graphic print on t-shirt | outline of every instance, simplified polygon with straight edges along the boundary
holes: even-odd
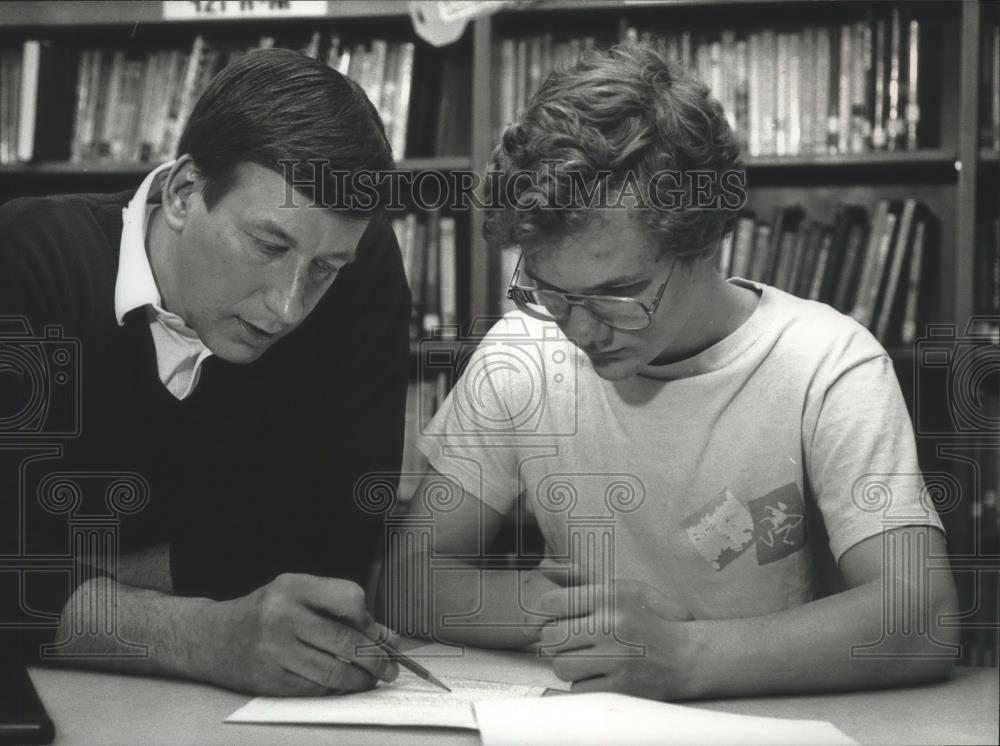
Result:
[[[757,561],[759,565],[765,565],[793,554],[804,546],[806,538],[805,507],[797,485],[793,483],[789,483],[759,498],[749,501],[748,505],[753,516],[754,530],[757,541]]]
[[[796,484],[789,483],[759,498],[751,500],[745,505],[735,497],[730,489],[726,488],[704,507],[687,517],[682,523],[689,538],[697,551],[717,572],[722,570],[755,543],[758,565],[766,565],[793,554],[804,546],[806,537],[804,504]]]
[[[754,524],[750,513],[744,505],[734,497],[730,489],[726,488],[705,507],[686,518],[682,523],[690,539],[699,553],[718,571],[723,569],[749,547],[754,538]]]

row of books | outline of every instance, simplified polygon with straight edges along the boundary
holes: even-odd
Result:
[[[454,218],[442,215],[437,211],[428,211],[424,220],[413,212],[393,220],[393,226],[401,251],[404,268],[412,296],[411,339],[416,340],[437,335],[443,338],[457,338],[456,226]]]
[[[299,50],[326,63],[358,82],[380,113],[396,158],[405,156],[415,46],[413,42],[392,43],[378,39],[366,44],[343,44],[338,34],[317,32],[295,40],[263,36],[248,44],[211,40],[198,33],[189,48],[134,52],[123,49],[83,49],[78,52],[45,40],[27,39],[21,49],[5,50],[0,56],[0,87],[3,116],[0,120],[0,163],[40,160],[74,161],[157,162],[171,158],[195,102],[217,72],[252,49],[278,45]]]
[[[913,198],[900,201],[879,200],[870,217],[864,206],[839,204],[832,223],[809,219],[804,209],[796,205],[779,208],[770,223],[747,211],[740,214],[734,231],[725,237],[718,255],[718,269],[727,276],[738,276],[768,284],[804,298],[824,302],[851,316],[870,329],[884,345],[913,343],[920,322],[922,273],[935,248],[937,224],[931,212]]]
[[[994,22],[992,26],[985,25],[983,43],[983,53],[981,57],[980,86],[980,100],[981,146],[1000,153],[1000,22]]]
[[[974,288],[974,314],[988,316],[1000,316],[1000,217],[989,220],[985,220],[980,223],[977,233],[978,237],[975,261]]]
[[[866,152],[884,150],[911,150],[928,145],[921,126],[922,44],[921,20],[907,16],[898,6],[888,6],[869,12],[866,20],[831,26],[811,26],[788,32],[765,28],[748,34],[727,30],[707,34],[626,28],[624,41],[646,41],[656,44],[665,55],[677,60],[703,81],[722,104],[747,153],[752,156]],[[595,44],[593,37],[554,42],[552,33],[525,37],[500,39],[497,45],[500,128],[511,121],[525,106],[551,69],[574,61],[581,51]]]
[[[582,51],[595,48],[598,44],[596,38],[591,36],[554,41],[552,33],[541,35],[500,39],[495,42],[494,57],[498,62],[496,70],[499,99],[497,113],[499,117],[498,132],[515,118],[527,105],[531,97],[538,89],[543,81],[553,69],[570,65],[578,59]]]
[[[811,26],[788,32],[765,28],[745,35],[728,29],[710,37],[693,38],[689,32],[668,32],[657,38],[653,32],[628,29],[628,39],[654,38],[668,56],[679,60],[707,85],[721,104],[749,156],[856,153],[886,150],[913,150],[928,144],[921,140],[921,21],[906,17],[899,7],[886,5],[883,10],[868,13],[866,20],[830,26]]]

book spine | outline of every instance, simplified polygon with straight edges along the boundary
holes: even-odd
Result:
[[[834,26],[829,29],[830,38],[829,75],[827,86],[828,94],[826,141],[827,153],[834,154],[838,153],[839,137],[840,107],[840,90],[841,40],[840,27]]]
[[[846,153],[850,151],[850,136],[852,100],[851,96],[854,61],[853,27],[848,24],[843,24],[840,30],[840,52],[838,86],[838,105],[837,138],[836,153]]]
[[[877,19],[875,25],[874,48],[874,70],[873,81],[874,89],[872,135],[872,146],[874,150],[884,150],[887,144],[885,113],[886,51],[886,32],[884,19]]]
[[[76,104],[74,120],[73,137],[71,143],[70,161],[79,163],[82,159],[83,143],[82,138],[84,121],[91,93],[89,85],[93,54],[93,50],[81,50],[78,62],[76,94]]]
[[[883,229],[877,243],[871,272],[859,289],[859,293],[864,295],[862,302],[856,306],[852,315],[862,324],[868,328],[872,325],[882,278],[892,243],[894,233],[898,219],[895,213],[889,212],[883,224]]]
[[[902,129],[900,106],[901,86],[901,27],[900,12],[898,7],[893,7],[891,13],[889,46],[890,52],[888,92],[888,110],[886,130],[887,144],[889,151],[898,150],[900,143],[899,137]]]
[[[424,271],[425,285],[424,290],[423,331],[426,336],[431,336],[441,324],[440,283],[440,215],[436,210],[429,214],[427,237],[426,260]]]
[[[871,138],[870,121],[867,109],[868,92],[867,88],[872,66],[872,38],[870,25],[862,21],[854,25],[854,39],[857,46],[855,53],[860,52],[860,57],[854,60],[852,80],[852,91],[850,145],[850,152],[860,153],[865,151]]]
[[[800,32],[798,43],[799,54],[797,56],[799,61],[798,80],[799,99],[796,109],[798,116],[799,144],[799,153],[814,153],[814,140],[816,132],[815,115],[816,100],[815,71],[816,44],[815,37],[815,28],[807,27]]]
[[[512,39],[502,39],[500,43],[499,58],[499,85],[500,97],[499,110],[500,120],[498,130],[498,135],[514,119],[516,102],[516,79],[515,74],[516,58],[515,43]]]
[[[901,343],[910,344],[914,342],[916,337],[918,308],[920,298],[919,294],[924,251],[925,233],[925,222],[921,221],[916,224],[909,268],[906,301],[901,333]]]
[[[392,148],[397,158],[403,158],[406,154],[410,105],[412,94],[415,47],[414,42],[405,42],[401,45],[400,54],[400,71],[397,91],[398,93],[394,118],[395,124],[393,135]]]
[[[41,61],[41,42],[37,40],[26,40],[23,45],[21,65],[19,112],[17,146],[17,159],[23,161],[31,161],[34,156],[36,119],[38,99],[38,89]]]
[[[875,336],[881,343],[886,344],[890,323],[896,304],[897,291],[903,266],[907,255],[908,243],[917,206],[916,201],[912,199],[907,199],[904,204],[899,223],[899,228],[892,254],[884,291],[880,300],[882,306],[879,310],[875,327]]]
[[[831,62],[830,29],[823,27],[815,29],[815,54],[813,86],[815,91],[815,99],[813,115],[814,128],[812,139],[813,146],[811,153],[823,153],[827,151],[829,99],[829,82],[831,75],[830,68]]]
[[[748,85],[748,151],[751,157],[761,156],[762,152],[762,116],[761,97],[762,93],[761,76],[761,42],[759,33],[751,33],[747,42]]]
[[[807,297],[812,300],[820,300],[821,292],[825,279],[829,270],[830,259],[831,257],[833,236],[831,231],[827,230],[823,232],[819,249],[812,272],[811,283],[807,293]]]
[[[920,119],[919,95],[919,38],[920,28],[919,23],[916,19],[912,19],[909,24],[908,73],[908,83],[906,101],[906,146],[908,150],[916,150],[918,146],[918,131]]]
[[[877,259],[877,255],[879,244],[885,229],[886,220],[889,213],[889,204],[887,200],[880,200],[875,208],[867,243],[863,255],[859,260],[860,272],[854,289],[855,297],[855,303],[850,315],[856,318],[864,315],[867,298],[867,292]]]
[[[788,136],[789,106],[791,97],[790,92],[788,34],[778,32],[775,36],[775,76],[776,82],[773,112],[774,134],[774,153],[780,156],[789,154]]]
[[[190,53],[188,57],[183,82],[180,86],[176,108],[172,113],[165,132],[163,145],[165,157],[172,157],[175,153],[179,140],[189,114],[193,105],[199,70],[205,50],[205,38],[199,34],[194,39]]]
[[[441,315],[441,321],[444,328],[442,336],[446,338],[457,338],[457,312],[456,251],[456,230],[454,217],[441,217],[439,229]]]
[[[388,50],[388,43],[381,39],[376,39],[371,42],[371,66],[367,78],[367,86],[365,90],[372,103],[382,115],[382,92],[385,80]]]

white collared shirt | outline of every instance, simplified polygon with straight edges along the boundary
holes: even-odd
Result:
[[[173,160],[158,167],[148,174],[127,207],[123,209],[123,227],[118,270],[115,289],[115,313],[119,325],[123,325],[125,314],[137,308],[144,306],[154,343],[160,380],[175,398],[182,400],[190,396],[198,382],[202,363],[212,354],[199,337],[180,317],[161,308],[161,297],[152,272],[145,243],[146,227],[146,202],[153,184],[164,176],[172,165]]]

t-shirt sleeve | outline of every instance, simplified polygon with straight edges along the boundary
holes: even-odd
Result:
[[[524,434],[519,431],[516,419],[517,403],[524,398],[516,387],[531,384],[521,371],[512,367],[503,344],[498,343],[509,322],[502,318],[478,345],[448,396],[417,440],[417,447],[427,458],[431,466],[439,472],[457,479],[465,490],[501,514],[507,514],[513,509],[518,493],[518,444]]]
[[[804,449],[809,483],[823,517],[833,555],[838,561],[849,548],[865,539],[904,525],[926,525],[943,529],[926,489],[918,460],[913,429],[891,361],[883,354],[853,365],[837,376],[806,408]]]

